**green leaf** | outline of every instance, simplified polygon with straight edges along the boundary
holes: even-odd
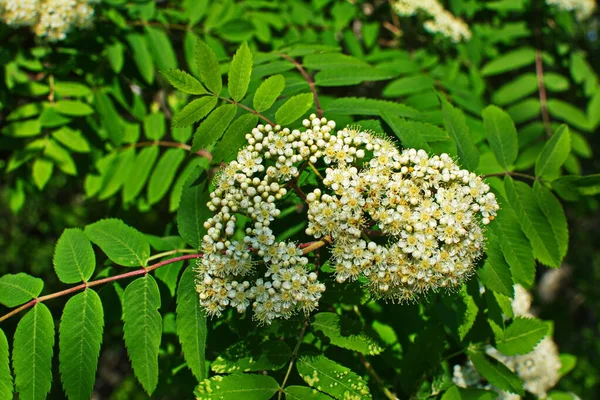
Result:
[[[84,231],[86,236],[94,243],[99,246],[109,259],[117,264],[130,267],[145,266],[150,253],[150,248],[149,243],[145,236],[137,230],[127,225],[122,221],[118,219],[104,219],[86,226]]]
[[[286,400],[326,400],[331,399],[331,397],[315,389],[307,387],[301,386],[287,386],[284,391],[286,395]]]
[[[52,132],[53,138],[73,151],[81,153],[88,153],[91,149],[88,141],[85,137],[80,130],[72,129],[66,126],[64,126]]]
[[[494,91],[493,98],[494,103],[503,106],[508,105],[520,99],[538,91],[537,75],[533,73],[526,73],[519,76],[513,80]]]
[[[441,400],[497,400],[498,394],[499,393],[491,391],[480,389],[468,389],[460,388],[456,386],[452,386],[451,388],[447,390],[441,398]]]
[[[162,318],[158,310],[161,304],[160,292],[154,279],[150,274],[132,281],[125,290],[123,301],[124,338],[130,360],[135,374],[145,391],[151,396],[158,383],[158,356],[162,332]]]
[[[181,199],[182,191],[185,183],[191,174],[199,167],[203,170],[208,169],[210,162],[207,158],[196,157],[188,163],[184,169],[179,175],[172,188],[169,201],[169,211],[171,212],[175,211],[179,208],[179,204]]]
[[[565,213],[561,204],[557,198],[546,188],[543,185],[536,181],[534,184],[534,191],[541,209],[551,226],[558,245],[561,261],[565,256],[568,250],[569,234],[568,225]]]
[[[215,95],[219,95],[222,89],[222,81],[219,64],[216,55],[208,45],[199,39],[196,45],[196,62],[203,82],[210,91]]]
[[[503,354],[507,356],[511,356],[530,353],[548,333],[548,324],[540,320],[533,318],[529,318],[517,317],[504,331],[503,337],[496,342],[496,348]]]
[[[145,24],[146,37],[151,55],[159,70],[173,69],[177,67],[177,59],[170,40],[165,31]]]
[[[430,142],[446,142],[455,148],[454,144],[446,132],[440,128],[432,124],[404,119],[391,114],[386,111],[382,111],[381,116],[400,140],[404,147],[411,148],[422,149],[431,152]]]
[[[279,385],[275,379],[267,375],[249,374],[234,374],[227,376],[217,376],[202,381],[196,389],[195,394],[198,398],[205,399],[234,400],[239,400],[243,398],[245,400],[269,400],[279,389]]]
[[[302,117],[312,106],[314,101],[312,93],[302,93],[294,96],[287,100],[276,112],[275,117],[277,124],[283,125],[287,125]]]
[[[194,135],[191,152],[196,152],[201,149],[208,149],[218,141],[235,116],[237,108],[236,105],[230,104],[224,104],[214,110],[198,127]]]
[[[177,215],[177,225],[180,236],[191,246],[196,249],[199,249],[206,231],[203,224],[212,214],[206,205],[210,199],[207,183],[208,179],[207,175],[203,169],[197,168],[189,177],[183,187],[181,197],[179,208]]]
[[[590,123],[588,122],[586,114],[578,107],[561,100],[553,98],[547,101],[547,107],[550,114],[553,117],[564,121],[579,129],[586,131],[591,131]]]
[[[505,259],[509,266],[514,282],[529,287],[533,284],[535,277],[535,262],[533,256],[533,251],[529,241],[523,232],[514,211],[506,204],[501,207],[494,222],[489,225],[489,229],[493,231],[500,244],[501,249]]]
[[[213,150],[213,162],[229,161],[230,158],[234,157],[238,150],[246,142],[245,135],[248,134],[255,127],[258,121],[258,117],[256,115],[247,113],[242,115],[233,121],[226,131],[222,138]]]
[[[363,399],[372,399],[367,383],[361,377],[353,372],[348,368],[341,365],[329,359],[322,355],[318,356],[305,356],[300,358],[297,363],[297,369],[301,377],[311,386],[321,390],[335,398],[341,400],[352,398]]]
[[[21,320],[17,326],[14,336],[13,351],[13,364],[16,388],[20,399],[24,400],[45,399],[51,388],[52,380],[52,362],[55,331],[53,319],[49,309],[42,303],[37,303]]]
[[[73,176],[77,175],[77,169],[74,161],[69,152],[66,150],[55,141],[50,139],[47,145],[44,150],[44,156],[54,161],[55,164],[65,173]]]
[[[119,115],[112,101],[108,95],[98,90],[95,94],[95,100],[96,108],[109,139],[117,146],[121,146],[123,139],[123,130],[120,121]]]
[[[12,375],[10,370],[9,357],[9,347],[7,339],[3,331],[0,328],[0,398],[5,399],[13,399],[13,380]]]
[[[364,98],[350,97],[342,98],[344,97],[330,101],[325,108],[327,114],[350,115],[370,115],[379,116],[384,111],[396,116],[418,120],[422,120],[423,116],[420,111],[405,105],[389,101]]]
[[[326,87],[356,85],[368,81],[374,81],[387,80],[397,75],[391,72],[391,71],[370,66],[357,66],[355,67],[346,67],[335,69],[328,69],[320,71],[315,75],[315,85]]]
[[[489,239],[487,245],[486,253],[487,257],[483,266],[477,273],[484,286],[498,293],[500,293],[512,298],[514,296],[513,281],[511,274],[510,266],[506,262],[501,250],[498,238],[495,236],[493,231],[488,231],[487,235]]]
[[[19,273],[17,274],[7,274],[0,277],[0,303],[8,307],[15,307],[27,302],[39,296],[44,286],[43,280],[38,278],[33,277],[24,273]]]
[[[71,228],[73,229],[65,229],[58,241],[55,248],[53,260],[54,269],[61,282],[69,284],[77,283],[82,281],[87,282],[91,277],[95,268],[95,255],[91,243],[81,229]]]
[[[535,50],[531,48],[521,48],[502,55],[494,59],[483,66],[481,72],[483,76],[490,76],[500,74],[509,71],[515,70],[522,67],[533,64],[535,61]]]
[[[565,199],[571,201],[578,200],[579,195],[588,196],[592,196],[600,193],[600,174],[591,174],[593,175],[581,176],[564,176],[553,181],[552,185],[559,195]]]
[[[94,290],[87,289],[69,300],[65,306],[61,319],[59,337],[59,365],[63,386],[67,395],[70,400],[79,399],[89,399],[94,387],[104,325],[104,313],[100,298]]]
[[[245,342],[238,342],[229,347],[216,358],[211,364],[211,369],[216,373],[227,373],[269,370],[275,371],[284,367],[289,361],[292,354],[292,350],[285,342],[278,340],[269,340],[260,344],[260,348],[255,352],[251,352]]]
[[[149,176],[153,166],[159,154],[159,150],[157,146],[143,148],[137,156],[135,160],[135,168],[132,168],[127,178],[124,183],[123,194],[123,201],[127,203],[135,199],[143,188]]]
[[[555,73],[550,72],[548,73],[544,73],[543,77],[544,79],[544,83],[546,87],[549,91],[558,92],[563,92],[569,89],[570,84],[568,79],[562,75]]]
[[[569,130],[566,125],[561,125],[547,142],[538,157],[535,166],[535,175],[542,178],[552,178],[557,176],[562,165],[563,165],[571,151],[571,142]]]
[[[152,84],[154,80],[154,66],[148,43],[146,38],[144,35],[137,33],[130,33],[125,36],[133,53],[133,60],[136,65],[141,76],[147,83]]]
[[[246,42],[244,42],[238,49],[232,60],[228,76],[228,90],[231,97],[236,101],[242,100],[246,93],[249,85],[253,62],[252,54]]]
[[[444,122],[444,125],[451,138],[455,141],[457,148],[457,153],[463,166],[470,171],[474,171],[477,167],[479,163],[479,153],[473,142],[473,141],[469,135],[469,131],[464,114],[448,102],[442,94],[440,97],[442,104],[442,110]]]
[[[146,115],[143,122],[144,130],[146,137],[151,140],[160,140],[164,136],[166,132],[165,119],[165,114],[158,112]]]
[[[505,365],[494,359],[489,357],[482,353],[469,352],[468,354],[470,359],[473,363],[478,373],[488,380],[490,384],[497,388],[509,392],[524,395],[523,384],[516,374],[509,370]]]
[[[198,381],[206,378],[205,355],[205,350],[207,334],[206,316],[200,306],[199,295],[196,291],[195,284],[195,274],[192,266],[189,266],[184,272],[181,278],[177,291],[177,303],[176,314],[177,334],[179,338],[187,365],[191,370]]]
[[[596,91],[594,95],[590,100],[587,107],[587,116],[590,128],[594,131],[600,123],[600,87],[597,87]]]
[[[254,94],[253,103],[254,109],[258,112],[262,112],[268,110],[278,98],[285,87],[285,78],[281,75],[274,75],[263,81]]]
[[[403,77],[392,81],[384,88],[382,93],[384,97],[399,97],[422,92],[433,89],[434,87],[435,81],[431,76],[420,74]]]
[[[506,170],[514,163],[517,157],[519,144],[518,143],[517,131],[511,117],[504,110],[492,105],[484,109],[482,113],[485,133],[496,158],[502,167]]]
[[[540,208],[535,195],[533,189],[523,182],[515,181],[509,176],[505,177],[504,185],[507,195],[509,201],[516,213],[524,233],[530,241],[533,249],[534,255],[540,262],[546,265],[554,267],[559,267],[561,258],[558,243],[553,233],[552,227]]]
[[[63,115],[74,116],[84,116],[89,115],[94,113],[94,110],[87,104],[83,102],[75,100],[58,100],[54,105],[55,110]]]
[[[54,163],[46,158],[40,157],[35,160],[33,164],[32,170],[32,174],[34,182],[38,188],[38,189],[43,190],[43,189],[51,177],[53,172],[54,167]]]
[[[347,323],[343,323],[339,315],[329,312],[322,312],[315,315],[312,325],[317,331],[322,331],[325,336],[328,337],[333,345],[347,349],[360,352],[364,354],[374,355],[379,354],[384,350],[380,345],[376,339],[365,334],[360,326],[355,330],[356,326],[352,327]]]
[[[167,192],[173,181],[178,168],[185,158],[185,152],[183,149],[173,148],[166,151],[159,160],[150,177],[148,185],[148,204],[151,205],[160,201]]]
[[[125,47],[120,41],[116,41],[112,43],[105,46],[106,55],[111,67],[115,73],[119,74],[123,68],[124,62],[124,53]]]
[[[86,97],[92,94],[92,90],[87,86],[81,83],[75,82],[63,82],[59,81],[55,82],[54,89],[56,94],[65,97]]]
[[[161,74],[165,76],[170,83],[177,89],[185,93],[196,95],[209,94],[206,90],[198,80],[191,75],[184,71],[179,70],[175,69],[161,71]]]
[[[12,123],[4,127],[1,131],[6,135],[12,137],[28,137],[35,136],[41,133],[41,125],[39,119],[32,120],[26,120]]]
[[[188,104],[179,112],[174,116],[172,121],[173,127],[182,127],[191,125],[204,117],[214,108],[218,101],[218,97],[209,96],[205,96],[194,100]]]

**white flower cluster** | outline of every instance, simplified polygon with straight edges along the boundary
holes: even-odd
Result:
[[[424,23],[424,28],[429,32],[434,34],[438,33],[450,39],[456,43],[469,40],[471,37],[471,33],[465,22],[458,18],[448,11],[436,0],[396,0],[393,4],[394,9],[397,14],[403,16],[412,16],[420,12],[430,16],[432,18]]]
[[[100,0],[0,0],[0,19],[9,25],[18,26],[31,26],[33,31],[37,36],[44,37],[51,41],[57,41],[65,39],[68,32],[74,27],[85,27],[89,25],[94,12],[92,5]]]
[[[548,390],[555,386],[559,379],[559,371],[561,366],[558,349],[551,337],[547,336],[528,354],[513,356],[505,356],[493,347],[487,347],[486,353],[504,364],[511,370],[516,373],[523,382],[524,389],[540,398],[546,398]],[[453,382],[460,387],[478,387],[496,390],[500,395],[499,399],[506,400],[519,400],[520,396],[497,389],[488,384],[483,384],[482,378],[475,369],[472,363],[468,362],[465,366],[455,365],[454,370]],[[515,285],[515,297],[512,304],[514,316],[529,317],[533,316],[530,309],[531,303],[531,296],[521,285]]]
[[[208,207],[216,214],[205,223],[207,233],[203,241],[204,258],[199,261],[197,287],[203,307],[212,315],[217,315],[230,305],[242,313],[252,302],[255,318],[265,323],[280,317],[286,318],[301,310],[308,312],[316,307],[325,286],[317,281],[317,274],[306,270],[307,259],[293,242],[277,242],[269,224],[281,213],[275,203],[287,193],[285,186],[296,181],[301,171],[309,163],[323,162],[327,168],[322,184],[304,197],[309,206],[307,234],[333,243],[331,260],[339,282],[366,276],[371,291],[379,296],[395,300],[411,300],[431,290],[459,285],[473,273],[475,260],[482,255],[484,239],[481,223],[486,224],[493,220],[499,205],[480,177],[459,168],[448,155],[430,157],[422,150],[409,149],[400,152],[388,141],[358,129],[345,128],[334,134],[335,122],[313,115],[304,123],[305,131],[260,125],[247,135],[248,145],[239,152],[236,160],[227,165],[218,176]],[[252,226],[246,228],[244,240],[232,240],[238,221],[236,214],[242,214],[252,219]],[[263,275],[253,267],[260,264]]]
[[[596,6],[596,0],[545,0],[548,5],[557,7],[560,10],[566,11],[575,12],[576,17],[580,22],[588,18],[594,13]]]

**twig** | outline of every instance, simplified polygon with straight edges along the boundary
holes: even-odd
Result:
[[[285,377],[280,386],[278,396],[278,400],[280,400],[284,391],[285,385],[286,385],[292,370],[294,363],[297,358],[299,349],[302,342],[308,326],[309,322],[309,316],[307,315],[303,323],[303,325],[299,334],[299,338],[293,351],[291,357]]]
[[[298,70],[307,82],[313,95],[318,117],[321,118],[323,117],[323,110],[320,103],[314,80],[312,78],[298,61],[286,54],[282,53],[277,53],[282,57],[287,60],[293,63]]]
[[[144,275],[162,266],[184,260],[201,258],[203,254],[193,254],[189,255],[184,255],[157,263],[151,266],[138,269],[127,273],[114,276],[89,282],[85,282],[81,284],[71,288],[58,292],[36,298],[25,304],[13,310],[0,318],[0,322],[1,322],[22,311],[44,301],[64,296],[82,290],[92,287],[119,280],[137,276]]]
[[[385,383],[381,377],[376,372],[371,364],[365,357],[361,352],[356,352],[363,365],[367,371],[387,398],[391,400],[399,400],[397,396],[390,391],[385,385]]]
[[[288,183],[288,186],[292,188],[297,195],[304,201],[306,202],[306,195],[298,185],[296,180],[293,180]]]
[[[331,237],[327,236],[321,240],[314,242],[307,246],[303,248],[303,255],[307,254],[320,248],[328,244],[332,243]]]
[[[224,97],[219,97],[219,99],[226,101],[230,103],[238,106],[248,111],[262,119],[273,127],[277,125],[275,123],[262,114],[251,108],[241,103],[235,101],[231,99]]]
[[[191,146],[184,143],[164,141],[143,141],[145,142],[140,142],[124,146],[120,149],[124,150],[133,147],[149,147],[154,146],[165,147],[180,148],[191,152]],[[195,154],[202,157],[206,158],[210,161],[212,161],[212,154],[205,150],[198,150]]]
[[[538,87],[542,117],[547,136],[550,137],[552,134],[552,130],[551,128],[547,105],[547,96],[544,81],[543,63],[541,54],[541,50],[536,50],[536,72]]]
[[[180,253],[184,254],[187,253],[194,253],[197,251],[194,249],[173,249],[175,250],[165,251],[166,252],[156,254],[148,258],[147,261],[151,261],[156,259],[175,254]]]

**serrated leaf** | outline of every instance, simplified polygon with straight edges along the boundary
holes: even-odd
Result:
[[[573,176],[575,175],[564,176],[553,181],[552,186],[563,199],[573,201],[578,199],[579,195],[588,196],[592,196],[600,193],[600,174],[591,174],[593,175],[581,176]]]
[[[511,393],[515,393],[520,395],[524,395],[523,384],[516,374],[511,371],[502,363],[481,353],[469,352],[468,355],[478,373],[488,380],[490,384],[497,388]]]
[[[469,135],[469,131],[464,114],[448,102],[442,94],[440,97],[442,104],[442,110],[445,128],[451,138],[455,141],[457,148],[457,153],[460,159],[461,164],[468,170],[473,171],[476,169],[479,163],[479,153],[473,142],[473,141]]]
[[[72,96],[75,97],[84,97],[88,96],[92,94],[92,90],[87,86],[81,83],[77,82],[62,82],[60,81],[55,83],[54,87],[55,93],[61,96],[68,97]]]
[[[314,101],[312,93],[302,93],[294,96],[287,100],[276,112],[275,117],[277,124],[283,125],[287,125],[302,117],[312,106]]]
[[[509,166],[513,164],[517,158],[519,145],[518,142],[517,131],[511,117],[504,110],[492,105],[484,109],[482,113],[485,133],[497,160],[503,168],[507,170]]]
[[[389,101],[365,98],[349,97],[345,98],[338,98],[328,103],[324,110],[329,114],[350,115],[370,115],[379,116],[384,111],[396,116],[418,120],[422,120],[423,116],[420,111],[405,105]]]
[[[96,262],[95,255],[91,243],[81,229],[71,228],[73,229],[65,229],[58,241],[55,248],[53,260],[54,269],[59,279],[64,283],[71,284],[89,280],[94,272]]]
[[[13,399],[13,380],[10,368],[9,359],[9,347],[7,339],[3,331],[0,328],[0,398],[5,399]]]
[[[148,184],[148,204],[151,205],[160,201],[167,192],[172,183],[178,168],[185,158],[185,151],[182,149],[173,148],[166,151],[159,160],[150,177]]]
[[[137,33],[131,33],[126,35],[126,38],[133,53],[133,60],[136,65],[141,76],[147,83],[152,84],[154,80],[154,65],[147,40],[144,35]]]
[[[161,70],[173,69],[177,67],[177,59],[172,45],[167,34],[164,30],[146,24],[144,28],[146,32],[146,37],[149,49],[152,55],[153,60],[158,68]]]
[[[339,315],[329,312],[321,312],[314,316],[313,328],[318,331],[322,331],[325,336],[328,337],[333,345],[365,354],[373,355],[380,354],[383,350],[377,340],[369,336],[363,332],[360,326],[357,332],[346,324],[342,324],[342,320]],[[343,329],[343,325],[345,327],[351,329]]]
[[[177,225],[180,236],[193,248],[198,249],[206,232],[203,224],[212,214],[206,205],[210,198],[207,184],[208,178],[203,168],[197,168],[189,177],[183,187],[181,197],[179,208],[177,215]]]
[[[44,283],[42,279],[36,278],[24,273],[20,273],[16,274],[7,274],[0,277],[0,303],[8,307],[15,307],[38,297],[44,287]]]
[[[568,249],[569,235],[568,224],[564,210],[561,204],[555,196],[546,188],[543,185],[536,181],[534,184],[534,191],[541,209],[551,226],[558,245],[561,261],[565,256]]]
[[[59,365],[63,386],[67,395],[70,400],[79,399],[89,399],[93,390],[95,381],[99,355],[102,339],[104,324],[104,314],[101,299],[93,289],[86,289],[85,291],[74,296],[66,303],[61,319],[59,337]]]
[[[503,106],[510,104],[529,95],[537,92],[538,88],[537,76],[533,73],[526,73],[519,76],[513,80],[494,91],[493,98],[494,103]]]
[[[363,82],[367,82],[385,80],[392,78],[397,75],[396,74],[386,69],[382,69],[370,66],[345,67],[334,69],[326,69],[318,72],[315,76],[315,84],[318,86],[328,87],[357,85]]]
[[[96,109],[100,117],[102,123],[110,140],[117,146],[121,145],[123,141],[123,129],[120,123],[119,115],[110,97],[105,93],[100,91],[96,91],[95,98]]]
[[[381,116],[400,140],[405,148],[411,148],[422,149],[431,152],[430,142],[446,142],[454,144],[446,132],[438,127],[432,124],[404,119],[391,114],[386,111],[382,111]]]
[[[539,206],[535,195],[532,188],[522,182],[515,181],[511,178],[507,176],[504,181],[504,185],[510,204],[516,213],[524,233],[530,241],[533,249],[534,255],[540,262],[546,265],[554,267],[558,267],[561,259],[558,242],[554,236],[552,228]]]
[[[179,175],[172,188],[169,201],[169,211],[171,212],[175,211],[179,208],[179,204],[181,199],[182,191],[185,183],[189,177],[198,167],[204,170],[209,167],[210,161],[206,158],[196,157],[188,163],[184,169]]]
[[[552,178],[556,177],[562,165],[563,165],[571,151],[571,142],[569,130],[566,125],[561,125],[547,142],[538,157],[535,164],[535,175],[542,178]]]
[[[35,159],[32,169],[32,174],[34,182],[37,188],[41,190],[43,189],[51,177],[53,172],[54,167],[54,163],[52,161],[42,157]]]
[[[514,211],[507,205],[500,208],[494,222],[489,225],[490,229],[494,232],[500,243],[500,246],[505,259],[509,266],[514,282],[529,287],[533,284],[535,277],[535,262],[533,256],[533,251],[529,241],[523,232]]]
[[[207,88],[215,95],[219,95],[222,89],[222,81],[219,64],[215,54],[209,46],[204,42],[200,40],[197,40],[196,47],[196,63],[200,72],[200,75]]]
[[[217,376],[202,381],[196,389],[195,394],[198,398],[208,400],[239,400],[242,398],[245,400],[269,400],[279,389],[279,385],[275,379],[267,375],[249,374],[235,374],[226,376]]]
[[[228,90],[231,97],[236,101],[242,100],[246,93],[249,85],[253,62],[252,58],[252,54],[246,42],[244,42],[238,49],[232,60],[228,75]]]
[[[499,240],[495,235],[493,231],[487,231],[488,239],[486,253],[487,257],[483,266],[477,273],[484,286],[494,291],[505,295],[512,298],[514,295],[514,291],[513,287],[514,283],[511,274],[510,267],[506,262],[501,251]]]
[[[52,132],[52,137],[73,151],[81,153],[86,153],[90,151],[90,146],[88,141],[83,135],[81,131],[79,130],[72,129],[66,126],[64,126]]]
[[[258,117],[253,114],[243,114],[232,122],[216,146],[213,151],[213,162],[229,161],[230,159],[234,157],[240,147],[245,144],[245,135],[251,132],[258,122]]]
[[[285,342],[277,340],[271,340],[262,343],[256,352],[251,352],[247,345],[243,342],[238,342],[229,347],[216,358],[211,364],[211,369],[216,373],[220,374],[225,373],[244,372],[270,370],[276,371],[284,367],[289,361],[292,354],[292,350]]]
[[[286,396],[286,400],[326,400],[331,399],[331,397],[315,389],[309,387],[301,386],[287,386],[284,391]]]
[[[123,201],[127,203],[135,199],[144,187],[156,160],[159,154],[159,150],[157,146],[143,148],[136,157],[135,162],[136,167],[131,169],[129,174],[124,183],[123,192]]]
[[[198,80],[191,75],[184,71],[174,69],[160,71],[174,87],[182,92],[195,95],[208,94],[206,90]]]
[[[513,321],[504,331],[503,337],[496,342],[496,348],[503,354],[507,356],[511,356],[530,353],[548,333],[548,324],[540,320],[533,318],[516,317]]]
[[[547,107],[549,112],[552,117],[562,120],[579,129],[586,131],[591,131],[590,123],[588,122],[586,114],[578,107],[564,101],[555,98],[547,100]]]
[[[21,320],[17,326],[14,336],[13,351],[13,364],[16,388],[20,399],[27,400],[45,399],[51,387],[52,381],[52,362],[55,332],[53,318],[48,308],[42,303],[37,303]]]
[[[484,65],[481,71],[483,76],[491,76],[514,70],[535,63],[535,50],[531,48],[521,48],[502,55],[496,58]]]
[[[339,400],[344,400],[349,398],[368,399],[372,398],[367,384],[361,377],[353,372],[348,368],[341,365],[329,359],[322,355],[317,356],[305,356],[300,358],[297,362],[297,370],[301,377],[311,386],[319,389]]]
[[[268,110],[278,98],[285,87],[285,78],[281,75],[274,75],[263,81],[254,94],[253,103],[254,109],[258,112],[262,112]]]
[[[166,120],[164,114],[160,112],[157,112],[146,115],[143,122],[144,130],[145,134],[148,139],[158,141],[164,136],[166,132],[166,128],[165,124]]]
[[[224,104],[214,110],[198,127],[194,135],[191,152],[196,152],[201,149],[208,149],[218,141],[235,116],[237,107],[232,104]]]
[[[172,121],[173,127],[183,127],[191,125],[203,118],[214,108],[218,101],[218,98],[213,96],[205,96],[194,100],[188,104],[179,112],[174,116]]]
[[[124,336],[125,342],[135,375],[146,392],[151,396],[158,383],[158,356],[162,332],[162,318],[158,310],[161,304],[160,292],[154,279],[150,274],[132,281],[124,291],[123,306]]]
[[[200,381],[206,377],[205,356],[205,350],[207,333],[206,316],[200,306],[199,298],[195,288],[195,275],[192,265],[183,272],[177,291],[177,302],[176,317],[177,334],[179,338],[187,365],[191,370],[195,377]]]
[[[150,253],[150,247],[147,238],[137,230],[127,225],[122,221],[118,219],[104,219],[85,227],[84,233],[92,242],[99,246],[109,259],[117,264],[130,267],[145,266]]]
[[[392,81],[383,89],[382,95],[385,97],[399,97],[422,92],[425,91],[429,91],[434,88],[435,80],[430,76],[422,74],[418,74],[416,75],[403,77]]]

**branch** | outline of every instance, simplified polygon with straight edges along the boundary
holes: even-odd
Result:
[[[238,106],[248,111],[262,119],[273,127],[277,125],[275,123],[262,114],[251,108],[241,103],[235,101],[231,99],[223,97],[219,97],[219,99],[226,101],[230,103]]]
[[[298,70],[307,82],[309,85],[311,92],[313,93],[314,101],[317,112],[318,117],[321,118],[323,117],[323,111],[319,99],[314,80],[310,76],[299,62],[293,58],[286,54],[277,52],[279,55],[285,59],[293,63]]]
[[[164,141],[146,141],[124,146],[119,149],[124,150],[133,147],[148,147],[155,146],[164,147],[179,148],[183,149],[187,151],[191,151],[191,146],[184,143]],[[193,154],[206,158],[210,161],[212,161],[212,154],[205,150],[200,150]]]
[[[1,322],[22,311],[44,301],[60,297],[80,291],[92,287],[119,280],[137,276],[144,275],[160,267],[180,261],[184,260],[201,258],[203,254],[192,254],[190,255],[185,255],[162,261],[151,266],[138,269],[127,273],[89,282],[85,282],[74,287],[58,292],[36,298],[25,304],[13,310],[0,318],[0,322]]]
[[[286,385],[292,370],[294,363],[297,358],[300,346],[302,342],[308,326],[309,322],[309,315],[307,315],[303,323],[299,336],[299,338],[293,351],[291,357],[285,377],[280,386],[278,396],[278,400],[281,400],[282,395],[284,392],[285,385]]]
[[[546,90],[544,82],[543,64],[540,50],[536,50],[536,72],[538,87],[541,108],[541,112],[543,121],[547,136],[550,137],[552,134],[552,130],[550,124],[550,120],[548,112],[547,103],[547,97]]]
[[[365,357],[361,352],[356,352],[363,365],[369,374],[373,379],[385,395],[387,399],[394,400],[399,400],[397,396],[387,389],[383,380],[377,373],[374,369],[372,365]]]

